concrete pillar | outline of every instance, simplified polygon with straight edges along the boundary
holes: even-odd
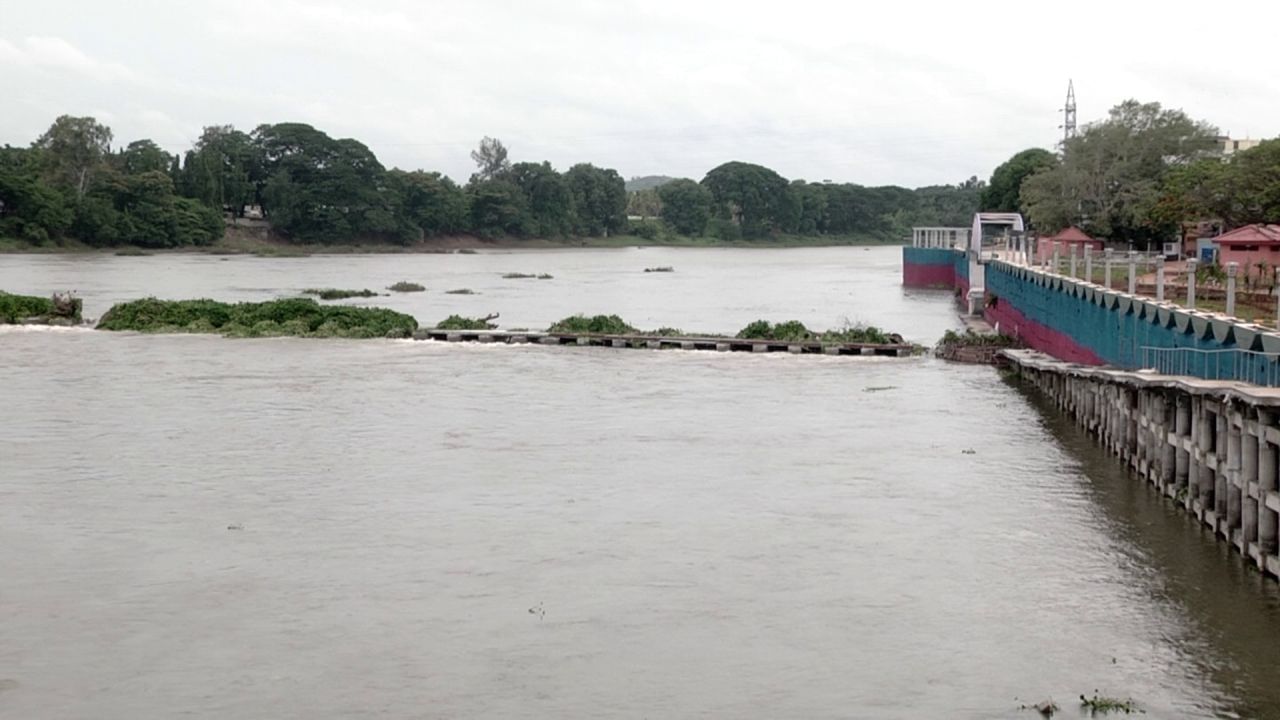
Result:
[[[1128,253],[1128,293],[1132,295],[1136,294],[1137,280],[1137,254],[1135,250]]]
[[[1258,502],[1250,491],[1252,488],[1256,493],[1259,459],[1259,441],[1256,421],[1250,417],[1246,422],[1246,427],[1242,440],[1242,453],[1239,477],[1239,489],[1242,497],[1241,540],[1242,548],[1247,554],[1249,545],[1257,541],[1258,511]]]
[[[1199,262],[1193,258],[1186,261],[1187,300],[1186,305],[1187,309],[1194,309],[1196,298],[1195,294],[1196,284],[1196,270]]]
[[[1236,279],[1239,269],[1239,264],[1235,261],[1226,263],[1227,284],[1226,295],[1226,314],[1234,317],[1235,313]]]
[[[1277,314],[1276,318],[1277,328],[1280,328],[1280,268],[1276,268],[1276,275],[1275,290],[1277,298]]]
[[[1086,246],[1083,250],[1084,263],[1085,267],[1085,277],[1086,281],[1091,283],[1093,282],[1092,267],[1092,246]],[[1280,271],[1278,271],[1278,278],[1280,278]]]
[[[1218,501],[1227,520],[1226,528],[1226,536],[1231,539],[1233,531],[1241,527],[1242,501],[1239,484],[1242,465],[1243,446],[1241,429],[1231,423],[1228,428],[1228,438],[1226,458],[1225,496]]]
[[[1062,243],[1058,242],[1054,242],[1052,249],[1052,272],[1056,274],[1059,272],[1060,264],[1060,256],[1062,248]]]
[[[1112,267],[1113,253],[1112,249],[1109,248],[1104,250],[1104,283],[1108,290],[1111,286],[1112,274]]]
[[[1070,243],[1070,257],[1069,264],[1070,274],[1073,278],[1077,277],[1077,258],[1079,247],[1079,243]]]
[[[1280,526],[1280,516],[1268,507],[1266,501],[1268,494],[1277,492],[1277,466],[1280,459],[1280,449],[1266,439],[1267,430],[1275,424],[1276,416],[1272,411],[1259,409],[1258,414],[1257,431],[1259,436],[1257,480],[1258,506],[1258,515],[1257,544],[1262,557],[1277,554],[1278,538],[1278,526]],[[1259,565],[1263,567],[1264,561],[1260,558]]]
[[[1157,301],[1164,302],[1164,285],[1165,281],[1164,264],[1163,259],[1156,262],[1158,262],[1156,270],[1156,297]]]

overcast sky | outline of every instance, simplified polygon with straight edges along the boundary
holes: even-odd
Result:
[[[329,0],[110,1],[0,0],[0,144],[27,145],[59,114],[92,115],[112,127],[117,145],[147,136],[174,153],[187,149],[205,124],[232,124],[246,131],[263,122],[299,121],[367,143],[387,166],[439,170],[464,181],[473,169],[468,154],[484,134],[501,138],[515,160],[549,160],[560,170],[582,161],[615,168],[626,177],[654,174],[700,177],[710,168],[727,160],[757,161],[791,178],[916,186],[988,177],[993,167],[1021,148],[1055,144],[1068,77],[1075,80],[1081,123],[1098,117],[1127,97],[1178,107],[1237,136],[1280,136],[1280,54],[1262,28],[1280,27],[1280,2],[1077,2],[1062,6],[1028,2],[855,2],[659,0]]]

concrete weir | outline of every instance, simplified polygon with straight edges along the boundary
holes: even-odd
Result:
[[[1270,576],[1280,577],[1277,535],[1280,516],[1280,389],[1255,386],[1251,384],[1094,367],[1060,361],[1033,350],[1006,350],[1001,353],[1021,380],[1037,388],[1085,429],[1135,473],[1179,505]]]
[[[643,335],[607,335],[567,333],[521,332],[492,330],[470,331],[446,330],[428,328],[415,331],[413,339],[449,342],[475,342],[501,344],[534,344],[646,349],[704,350],[722,352],[766,352],[855,356],[881,356],[896,357],[912,355],[914,348],[908,344],[881,344],[802,342],[692,336],[686,337],[659,337]]]

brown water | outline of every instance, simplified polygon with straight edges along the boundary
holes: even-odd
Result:
[[[469,718],[473,717],[1028,718],[1018,706],[1052,697],[1074,718],[1079,693],[1133,697],[1151,718],[1280,717],[1280,592],[1133,480],[1058,414],[985,369],[922,359],[887,360],[365,341],[246,340],[7,329],[0,343],[0,718]],[[827,249],[790,251],[575,251],[495,255],[281,259],[0,257],[0,287],[22,292],[78,287],[94,315],[115,300],[140,295],[268,298],[309,286],[380,287],[402,278],[429,284],[429,293],[376,299],[424,318],[499,310],[507,324],[537,327],[570,312],[617,312],[635,324],[731,331],[760,315],[824,326],[861,318],[927,341],[956,324],[947,295],[899,289],[896,250]],[[556,280],[501,281],[501,271],[552,272]],[[442,296],[447,287],[473,287],[479,296]],[[670,276],[638,272],[656,264],[677,266]]]

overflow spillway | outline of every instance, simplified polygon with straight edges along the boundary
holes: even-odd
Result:
[[[1140,478],[1146,480],[1268,575],[1280,578],[1280,558],[1277,554],[1277,528],[1280,515],[1278,480],[1280,469],[1280,390],[1241,383],[1100,368],[1064,362],[1035,351],[1007,350],[1001,353],[1019,378],[1039,390],[1093,436]]]
[[[637,349],[672,349],[729,352],[813,354],[839,356],[868,356],[899,357],[911,355],[916,349],[907,344],[826,343],[815,341],[784,341],[696,336],[664,337],[641,335],[616,335],[485,330],[450,330],[430,328],[414,332],[414,339],[447,342],[469,342],[507,344],[536,344],[556,346],[577,346]]]

